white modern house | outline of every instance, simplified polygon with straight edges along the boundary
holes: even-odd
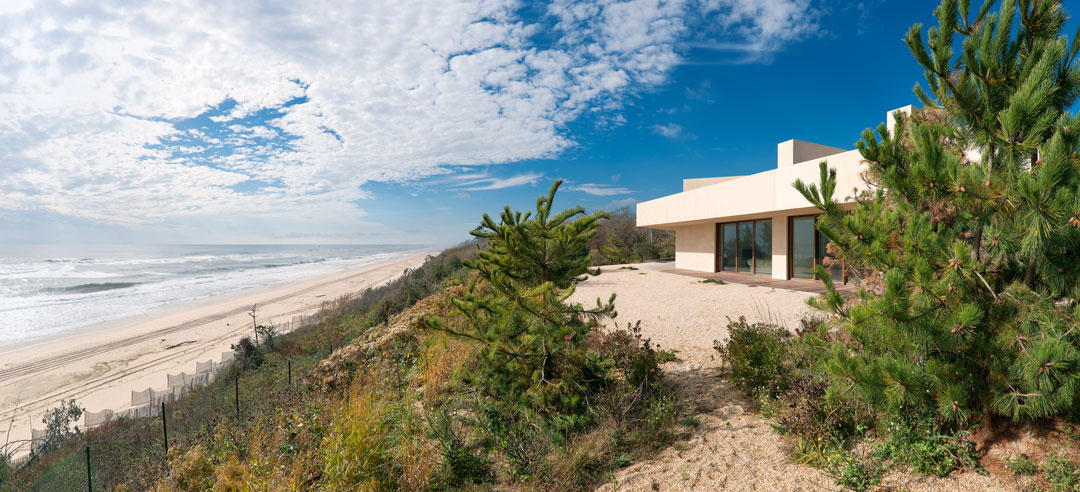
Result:
[[[822,212],[810,204],[792,185],[798,178],[809,184],[820,182],[819,162],[824,161],[837,171],[836,200],[849,200],[856,190],[866,190],[868,186],[861,176],[867,167],[858,150],[848,150],[797,140],[789,140],[778,144],[776,169],[745,176],[683,179],[683,192],[637,204],[637,226],[674,231],[676,236],[675,268],[705,272],[726,272],[784,279],[815,280],[814,267],[825,258],[827,241],[814,227],[814,217]],[[891,132],[894,112],[910,114],[914,107],[907,106],[887,112],[886,121]],[[837,284],[843,280],[837,267],[832,275]]]

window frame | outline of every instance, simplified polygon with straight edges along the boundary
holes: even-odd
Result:
[[[721,273],[730,273],[743,275],[764,276],[771,276],[775,267],[770,266],[770,273],[757,273],[756,256],[757,250],[756,246],[757,222],[770,222],[770,232],[773,225],[773,217],[724,222],[715,223],[715,253],[714,272]],[[739,258],[738,229],[741,224],[750,224],[751,254],[749,265],[751,272],[739,271]],[[725,225],[735,225],[735,271],[727,271],[723,270],[724,237],[723,230]],[[772,261],[775,256],[775,245],[770,236],[769,243],[771,252],[769,260]]]

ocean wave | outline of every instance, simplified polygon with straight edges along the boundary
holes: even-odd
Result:
[[[46,292],[61,294],[82,294],[99,292],[111,290],[128,288],[140,284],[137,282],[105,282],[103,283],[87,283],[68,287],[52,288],[45,289]]]
[[[67,278],[108,278],[121,276],[121,274],[98,271],[81,271],[76,269],[74,265],[69,264],[65,264],[58,267],[41,267],[30,264],[23,264],[26,266],[5,269],[2,273],[7,279],[44,279]]]
[[[6,327],[0,346],[122,318],[140,315],[165,307],[318,278],[407,254],[402,250],[380,251],[366,247],[355,250],[342,249],[302,251],[298,248],[274,248],[270,251],[237,252],[200,249],[182,251],[174,258],[163,257],[164,253],[134,248],[127,258],[115,258],[113,252],[90,259],[85,252],[52,254],[46,258],[16,257],[0,262],[0,311]]]

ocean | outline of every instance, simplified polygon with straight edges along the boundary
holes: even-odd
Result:
[[[407,245],[316,246],[306,245],[0,245],[0,346],[9,346],[75,331],[93,325],[252,289],[272,287],[347,271],[368,264],[394,259],[420,250],[419,246]]]

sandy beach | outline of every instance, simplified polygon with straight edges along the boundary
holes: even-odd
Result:
[[[252,321],[248,311],[257,303],[259,320],[283,324],[295,316],[314,313],[323,302],[384,284],[399,276],[405,269],[418,267],[431,252],[413,254],[326,277],[294,283],[284,287],[254,291],[165,312],[131,318],[81,330],[76,334],[0,350],[0,421],[7,441],[29,439],[31,423],[40,430],[42,414],[62,400],[73,399],[89,411],[126,408],[130,404],[131,391],[149,388],[164,389],[168,373],[194,372],[196,361],[220,360],[222,353],[243,336],[252,334]]]

